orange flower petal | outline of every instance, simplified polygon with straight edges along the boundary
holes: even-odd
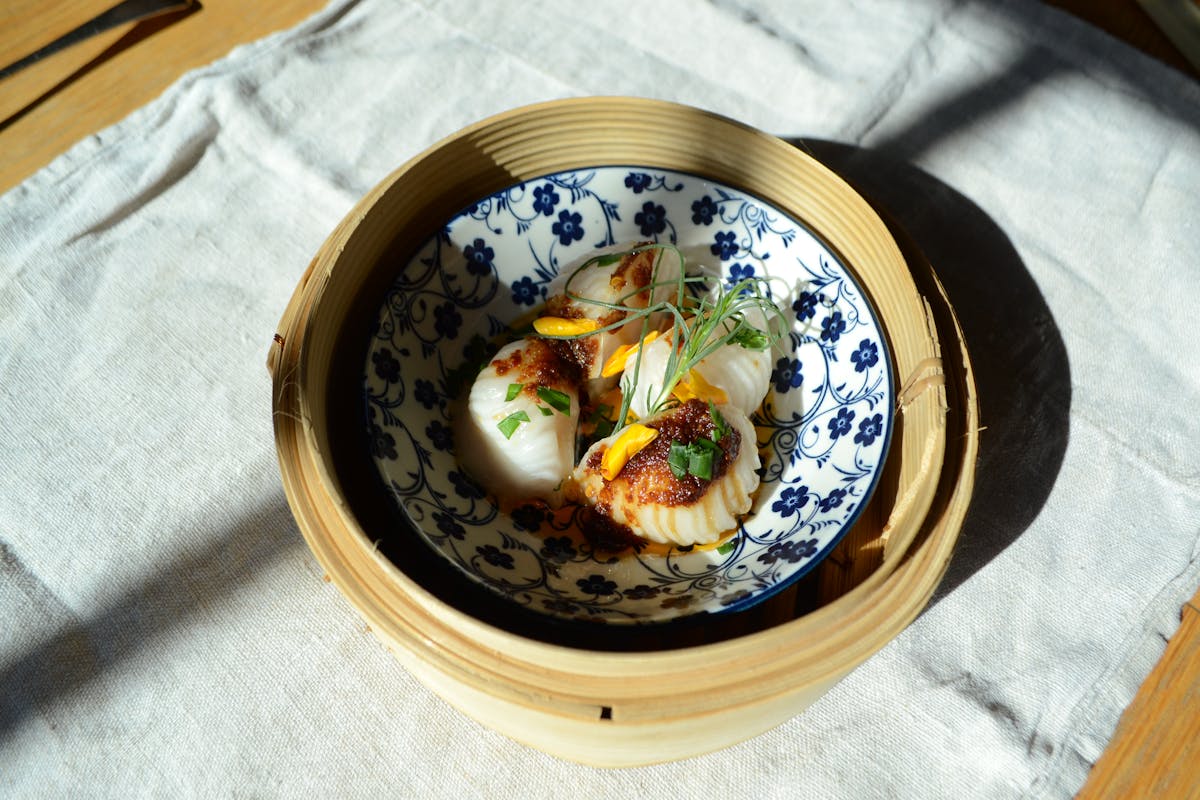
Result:
[[[605,451],[602,457],[600,470],[603,477],[608,481],[614,480],[626,464],[634,455],[653,441],[659,434],[659,430],[635,423],[624,428],[621,432]]]
[[[693,398],[720,404],[729,403],[727,394],[720,388],[709,383],[698,370],[694,369],[689,371],[687,379],[679,381],[671,392],[682,404]]]
[[[651,331],[641,342],[631,345],[620,345],[606,362],[601,371],[602,377],[609,377],[623,371],[630,357],[634,356],[639,349],[653,341],[658,335],[659,331]]]
[[[584,318],[569,319],[558,317],[541,317],[534,320],[533,327],[538,333],[544,336],[555,336],[559,337],[580,336],[594,331],[599,328],[599,323],[595,320]]]
[[[604,365],[601,371],[601,377],[609,377],[623,371],[626,357],[633,349],[633,345],[622,345],[617,348]]]

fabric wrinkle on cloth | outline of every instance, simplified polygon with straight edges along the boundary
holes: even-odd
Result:
[[[1066,798],[1076,794],[1200,584],[1199,367],[1187,348],[1200,337],[1193,306],[1200,295],[1200,85],[1063,14],[1033,2],[636,2],[483,4],[460,0],[337,0],[313,18],[184,76],[161,97],[73,148],[0,199],[0,554],[0,795],[11,797],[249,796],[464,797],[577,797]],[[800,716],[743,744],[682,762],[625,770],[587,769],[524,747],[466,718],[419,684],[369,632],[306,548],[283,496],[272,435],[267,349],[288,298],[323,240],[359,198],[397,166],[467,124],[524,104],[580,95],[641,95],[699,106],[788,139],[831,165],[890,211],[926,251],[957,306],[977,368],[984,425],[976,497],[944,584],[915,623]]]

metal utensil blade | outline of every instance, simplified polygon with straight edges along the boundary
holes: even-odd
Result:
[[[164,14],[189,8],[193,4],[193,0],[125,0],[36,51],[16,61],[0,70],[0,81],[45,58],[91,37],[118,26],[147,19]]]

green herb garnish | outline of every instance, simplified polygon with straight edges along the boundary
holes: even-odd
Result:
[[[728,426],[723,416],[712,401],[708,401],[709,412],[714,428],[711,437],[713,442],[718,442],[724,437],[728,430]]]
[[[510,402],[517,398],[523,388],[523,384],[519,383],[512,383],[508,385],[505,399],[507,403]]]
[[[511,439],[512,435],[522,423],[527,423],[531,421],[529,416],[525,411],[521,410],[511,414],[497,424],[497,426],[506,439]]]
[[[608,266],[618,262],[623,258],[625,254],[619,252],[610,254],[599,256],[594,259],[595,265],[601,267]]]
[[[684,444],[676,440],[671,442],[667,461],[673,475],[679,480],[689,475],[705,480],[712,480],[714,459],[720,449],[711,439],[699,439],[689,444]]]
[[[542,416],[553,416],[553,410],[547,407],[538,405],[537,407]]]
[[[585,262],[567,278],[563,293],[572,301],[619,313],[617,321],[571,338],[579,338],[618,329],[636,320],[642,320],[641,340],[650,332],[652,317],[667,316],[671,323],[667,334],[675,344],[668,358],[662,387],[652,387],[659,392],[657,397],[647,396],[647,407],[652,415],[676,402],[671,391],[704,359],[725,345],[732,344],[758,350],[769,348],[784,336],[789,326],[766,292],[767,278],[748,277],[726,287],[712,276],[685,274],[683,254],[673,245],[653,243],[638,246],[624,252],[597,256]],[[625,257],[651,250],[659,250],[648,285],[635,287],[612,302],[581,296],[571,290],[572,282],[586,269],[608,266]],[[674,251],[680,260],[681,270],[677,278],[667,281],[658,279],[661,252],[666,250]],[[625,393],[615,424],[616,429],[625,426],[634,393]],[[642,348],[638,348],[631,369],[627,369],[631,386],[637,386],[642,362]],[[674,299],[654,301],[654,295],[662,288],[669,288]]]
[[[670,448],[668,454],[668,465],[676,479],[683,479],[687,474],[687,467],[689,458],[687,446],[676,440],[671,442]]]
[[[600,404],[594,410],[589,418],[589,423],[594,426],[594,436],[598,439],[604,438],[613,432],[614,424],[611,415],[613,410],[612,407],[606,404]]]
[[[692,445],[689,453],[688,472],[695,477],[705,480],[711,480],[713,472],[713,465],[715,456],[721,449],[709,439],[698,439]]]
[[[555,389],[543,386],[538,386],[536,391],[539,398],[554,409],[565,415],[569,415],[571,404],[570,396],[563,392]]]
[[[771,345],[771,339],[766,333],[750,325],[745,325],[738,328],[730,339],[730,343],[739,345],[747,349],[756,350],[761,350],[765,349]]]

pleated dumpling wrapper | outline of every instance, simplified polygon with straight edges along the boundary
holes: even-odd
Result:
[[[578,367],[567,359],[560,358],[551,342],[531,337],[504,346],[480,373],[472,386],[457,437],[460,458],[468,472],[487,486],[503,507],[511,507],[536,498],[556,508],[563,500],[562,484],[574,467],[575,433],[579,415]]]
[[[747,416],[733,405],[720,407],[695,399],[625,427],[591,446],[573,473],[571,491],[577,501],[593,507],[596,512],[649,541],[678,546],[712,544],[737,528],[740,518],[750,510],[759,481],[759,458],[754,427]]]
[[[648,417],[673,397],[680,401],[696,398],[734,407],[749,417],[759,408],[769,389],[772,370],[772,351],[768,348],[753,349],[734,344],[722,346],[698,362],[668,391],[664,391],[672,351],[675,346],[671,331],[664,335],[656,336],[625,356],[621,384],[622,391],[630,396],[630,410],[637,418]],[[638,350],[641,357],[638,364]]]

